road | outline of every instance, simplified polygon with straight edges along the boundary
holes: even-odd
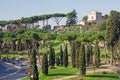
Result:
[[[11,65],[5,63],[0,61],[0,80],[18,80],[23,77],[28,76],[24,73],[27,68],[26,66],[20,67],[18,67]]]

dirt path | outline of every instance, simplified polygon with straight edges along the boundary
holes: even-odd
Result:
[[[117,67],[110,65],[103,65],[101,66],[106,68],[96,69],[95,72],[104,72],[102,71],[109,72],[113,72],[117,70]],[[68,76],[56,79],[53,80],[65,80],[71,78],[77,77],[79,74],[75,74],[75,75]],[[94,73],[94,70],[92,69],[87,69],[86,73]]]

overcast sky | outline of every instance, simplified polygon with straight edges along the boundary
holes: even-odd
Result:
[[[76,10],[78,14],[78,18],[79,20],[83,17],[89,13],[89,11],[94,10],[96,10],[102,12],[104,14],[110,14],[108,13],[112,10],[115,10],[120,11],[120,0],[0,0],[0,20],[11,20],[18,19],[22,17],[27,17],[32,16],[45,14],[58,13],[65,13],[70,12],[74,9],[76,9]]]

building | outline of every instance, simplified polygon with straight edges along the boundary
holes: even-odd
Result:
[[[91,11],[87,16],[87,20],[81,20],[79,24],[83,26],[87,25],[85,24],[88,23],[93,23],[91,22],[96,23],[97,23],[104,20],[104,19],[101,12],[97,11]]]
[[[80,23],[80,25],[85,26],[86,24],[87,23],[83,20],[81,20]]]
[[[88,15],[88,16],[87,22],[95,22],[96,23],[101,21],[104,20],[101,12],[97,11],[91,11]]]

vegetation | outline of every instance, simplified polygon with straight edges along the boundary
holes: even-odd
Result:
[[[60,64],[60,59],[58,55],[56,58],[56,65],[59,66]]]
[[[67,67],[69,63],[68,62],[68,52],[67,45],[65,45],[64,53],[63,58],[63,63],[65,67]]]
[[[88,75],[75,78],[67,79],[65,80],[74,80],[79,79],[92,80],[118,80],[118,74],[116,73],[112,73],[104,74],[100,73],[96,73],[94,74],[88,74]]]
[[[72,66],[75,67],[75,54],[76,56],[75,44],[73,41],[72,43],[71,47],[72,45],[71,50],[71,56],[72,62]]]
[[[92,48],[91,44],[88,44],[86,48],[86,63],[88,66],[93,63],[93,55]]]
[[[85,45],[83,44],[81,44],[79,55],[79,62],[80,60],[79,65],[80,71],[80,75],[86,75],[86,65],[85,52]]]
[[[100,52],[99,47],[96,43],[94,53],[93,59],[94,58],[93,62],[96,67],[99,67],[100,65]]]
[[[62,67],[63,65],[63,53],[62,46],[60,46],[60,63]]]
[[[51,44],[50,46],[50,50],[49,55],[49,66],[54,67],[55,61],[55,56],[54,47],[53,49]]]
[[[67,18],[66,25],[71,26],[69,25],[73,25],[77,23],[77,15],[75,14],[77,14],[75,10],[75,8],[73,11],[67,14]]]
[[[30,65],[29,70],[30,71],[29,76],[30,80],[39,80],[39,76],[38,78],[39,75],[36,61],[36,53],[35,49],[32,48],[31,53]]]
[[[115,57],[116,59],[115,55],[116,55],[114,50],[116,49],[114,48],[117,48],[118,43],[120,39],[120,19],[119,15],[120,17],[120,12],[115,11],[111,11],[110,14],[109,19],[108,17],[108,22],[107,26],[108,24],[107,32],[108,36],[107,34],[107,40],[106,38],[107,42],[107,45],[109,49],[109,51],[110,49],[112,53],[111,56],[111,63],[112,65],[114,60],[114,64],[116,60]]]
[[[56,69],[49,69],[49,73],[48,76],[45,75],[41,73],[41,69],[40,71],[39,74],[40,72],[39,79],[42,80],[53,80],[54,79],[63,77],[72,75],[78,72],[78,69],[74,68],[71,67],[73,66],[68,66],[67,68],[63,67],[56,67]],[[28,78],[24,78],[21,80],[30,80]]]
[[[42,72],[44,75],[48,75],[48,58],[46,52],[43,56],[42,63]]]
[[[92,66],[99,67],[102,62],[107,63],[111,62],[111,64],[117,64],[118,60],[120,57],[120,12],[116,11],[112,11],[111,10],[110,15],[105,15],[105,20],[101,22],[97,23],[87,23],[86,26],[77,25],[77,13],[74,9],[72,12],[66,14],[62,13],[48,14],[37,16],[28,17],[17,20],[4,21],[0,21],[0,26],[5,28],[6,24],[10,26],[8,31],[0,31],[0,59],[4,59],[8,60],[11,58],[15,58],[22,54],[23,57],[28,58],[29,58],[30,62],[30,77],[33,76],[32,78],[38,79],[38,74],[36,66],[36,56],[39,61],[40,61],[40,57],[42,57],[42,70],[38,73],[40,73],[40,79],[44,79],[46,80],[49,78],[53,79],[54,75],[56,75],[55,77],[57,78],[63,76],[73,74],[75,74],[76,70],[80,69],[80,74],[85,76],[86,72],[86,66]],[[51,30],[51,26],[48,24],[48,20],[52,18],[56,23],[58,27],[60,22],[64,17],[68,18],[67,19],[65,27],[63,30],[59,30],[57,31]],[[42,21],[43,23],[42,29],[38,28],[39,25],[38,21]],[[50,67],[54,67],[56,69],[50,70],[48,68],[48,63]],[[18,25],[17,28],[14,29],[13,25]],[[72,68],[68,66],[72,61]],[[86,15],[83,19],[85,20],[87,19]],[[31,51],[31,46],[35,49]],[[73,72],[69,72],[73,70]],[[23,25],[24,23],[24,26],[20,26]],[[108,60],[111,59],[111,61]],[[55,66],[58,65],[57,67]],[[49,75],[48,73],[49,70]]]

